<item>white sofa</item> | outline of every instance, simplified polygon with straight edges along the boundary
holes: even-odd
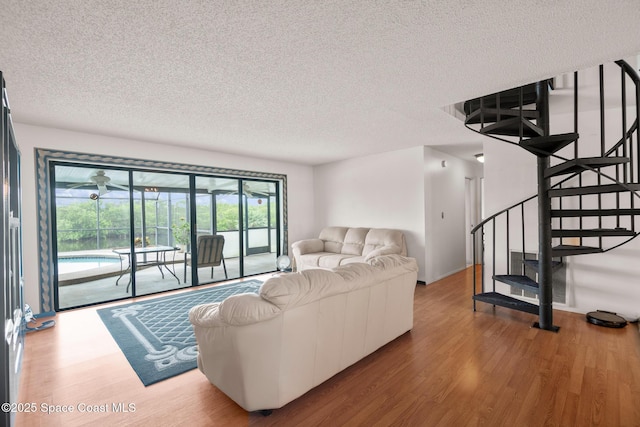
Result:
[[[320,233],[318,239],[307,239],[292,243],[292,250],[297,271],[313,268],[333,268],[355,262],[364,262],[376,256],[388,254],[396,254],[407,256],[407,248],[404,233],[399,230],[372,228],[325,227]]]
[[[196,306],[190,310],[189,317],[194,329],[199,351],[197,362],[199,368],[213,384],[247,411],[278,409],[412,328],[414,292],[417,280],[417,265],[414,259],[395,255],[371,258],[368,263],[355,263],[332,270],[319,269],[276,275],[264,282],[258,294],[242,294],[229,297],[220,303],[213,303]]]

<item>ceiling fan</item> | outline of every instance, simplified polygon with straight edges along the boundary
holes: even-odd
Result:
[[[90,182],[75,185],[69,188],[76,188],[84,186],[91,184],[95,184],[97,186],[100,197],[105,194],[109,191],[108,186],[118,188],[123,190],[128,191],[127,187],[112,183],[111,182],[111,177],[107,176],[104,170],[97,170],[94,175],[89,177]]]
[[[273,184],[268,184],[254,181],[250,183],[245,181],[242,186],[243,194],[251,198],[268,198],[273,195],[274,195],[275,189],[271,190],[271,185]]]
[[[253,197],[256,195],[261,196],[265,196],[266,194],[262,192],[252,190],[248,182],[243,182],[242,187],[243,194],[244,194],[249,197]]]
[[[270,194],[268,190],[266,191],[259,189],[252,188],[250,182],[243,182],[242,187],[242,194],[246,196],[251,198],[256,197],[268,197]],[[224,189],[220,187],[208,188],[209,192],[219,191],[223,191],[227,194],[238,194],[237,186],[234,182],[234,187],[229,186]]]

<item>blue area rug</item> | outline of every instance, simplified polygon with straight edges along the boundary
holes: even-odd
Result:
[[[239,283],[222,285],[172,296],[168,296],[97,310],[98,314],[121,349],[132,367],[145,386],[152,384],[196,368],[197,364],[197,350],[195,337],[188,315],[189,310],[196,305],[212,302],[219,302],[231,295],[243,293],[257,293],[262,283],[256,279]]]

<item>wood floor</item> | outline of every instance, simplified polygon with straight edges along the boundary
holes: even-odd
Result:
[[[17,426],[195,426],[391,426],[640,426],[640,334],[636,325],[613,329],[588,324],[582,315],[554,310],[554,323],[562,328],[558,334],[531,328],[536,316],[478,304],[478,312],[472,311],[472,268],[432,284],[416,286],[414,329],[269,416],[245,412],[212,385],[197,369],[146,388],[142,385],[93,309],[64,312],[56,317],[56,327],[27,335],[19,402],[36,404],[37,412],[17,414]],[[74,412],[42,413],[48,405],[69,405]],[[114,413],[112,404],[123,404],[130,412]],[[79,412],[85,406],[92,409],[108,408],[109,412]]]

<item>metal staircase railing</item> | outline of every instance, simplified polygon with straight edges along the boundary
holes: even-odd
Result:
[[[547,80],[465,102],[466,125],[469,129],[499,140],[519,146],[538,156],[539,187],[545,187],[543,191],[490,216],[472,229],[474,244],[473,261],[482,265],[481,291],[474,290],[474,311],[477,300],[539,315],[541,329],[557,330],[551,319],[551,268],[562,263],[565,256],[609,251],[626,243],[638,235],[637,221],[640,214],[636,198],[640,196],[640,77],[626,61],[615,61],[620,70],[620,127],[622,131],[609,148],[606,141],[613,138],[607,133],[605,113],[611,102],[605,96],[606,79],[603,65],[598,68],[598,98],[600,141],[580,139],[579,71],[573,74],[573,129],[568,133],[549,135],[549,102],[546,93],[552,82]],[[496,291],[496,282],[502,282],[539,298],[541,304],[537,305],[520,298],[513,298]],[[539,279],[545,268],[548,284],[538,283],[526,274],[527,268],[536,270]],[[522,262],[518,272],[512,271],[510,264],[513,253],[518,253]],[[531,241],[537,246],[537,261],[525,259]],[[636,104],[629,108],[629,87],[633,90]],[[489,291],[485,278],[488,267],[493,285]],[[487,252],[489,245],[490,268],[486,264]]]

